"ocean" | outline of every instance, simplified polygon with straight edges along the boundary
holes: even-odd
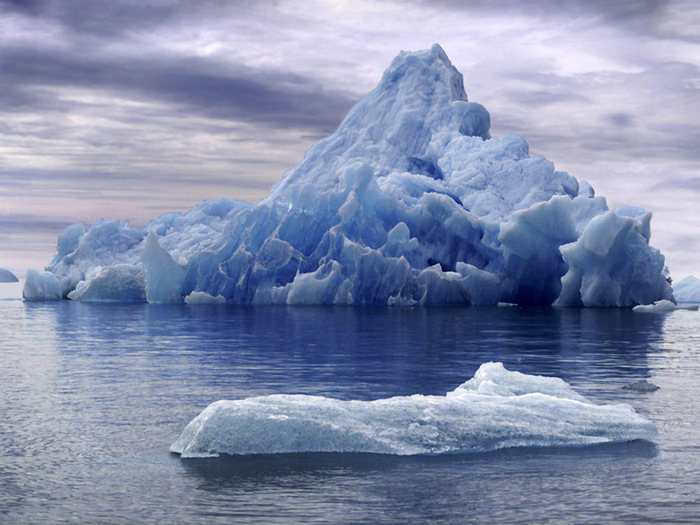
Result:
[[[483,308],[277,307],[112,305],[70,302],[26,303],[21,300],[21,284],[0,284],[0,523],[8,523],[530,523],[699,523],[700,511],[700,313],[693,311],[652,314],[620,309]],[[169,452],[169,447],[192,418],[213,401],[282,393],[297,393],[365,400],[416,394],[443,394],[471,378],[482,362],[500,361],[511,371],[560,377],[595,403],[628,403],[655,424],[659,434],[653,441],[566,448],[522,448],[483,453],[437,456],[399,456],[364,454],[293,454],[185,459]],[[654,392],[640,392],[623,388],[643,378],[660,387]]]

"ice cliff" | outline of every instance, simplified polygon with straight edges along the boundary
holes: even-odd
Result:
[[[399,305],[515,303],[623,307],[674,298],[664,272],[664,257],[650,245],[650,213],[632,206],[609,210],[603,197],[595,197],[591,186],[557,170],[546,158],[529,156],[527,143],[518,136],[489,137],[490,117],[484,106],[467,101],[462,77],[437,44],[431,50],[398,54],[376,88],[354,107],[334,134],[311,147],[303,161],[286,173],[267,198],[254,205],[226,200],[204,202],[185,214],[167,213],[141,230],[105,220],[87,230],[82,224],[71,225],[59,238],[57,252],[46,269],[60,281],[61,295],[77,301],[108,301],[201,302],[318,304],[376,304]],[[52,279],[35,271],[28,274],[27,287],[33,278]]]

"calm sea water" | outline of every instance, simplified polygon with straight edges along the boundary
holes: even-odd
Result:
[[[182,307],[138,305],[93,305],[68,302],[35,304],[19,301],[19,285],[0,286],[0,523],[699,523],[700,515],[700,313],[684,311],[663,315],[616,310],[485,308],[448,308]],[[363,454],[311,454],[184,460],[167,451],[187,423],[212,401],[276,393],[308,393],[347,399],[374,399],[394,395],[443,394],[470,378],[483,361],[502,361],[510,370],[561,377],[596,402],[627,402],[655,423],[660,432],[656,441],[569,449],[527,449],[444,457],[398,457]],[[648,379],[661,387],[654,393],[638,393],[621,388],[638,379]]]

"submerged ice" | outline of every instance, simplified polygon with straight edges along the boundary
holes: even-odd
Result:
[[[214,457],[222,454],[237,455],[306,452],[359,452],[404,455],[483,452],[512,447],[578,446],[653,438],[656,432],[652,423],[627,405],[594,405],[559,378],[527,375],[506,370],[501,363],[486,363],[481,366],[473,378],[443,396],[416,395],[368,401],[346,401],[310,395],[275,395],[232,401],[219,401],[210,405],[189,423],[170,449],[184,457]]]
[[[285,304],[376,304],[397,305],[518,303],[624,307],[673,298],[660,252],[649,246],[651,214],[634,206],[609,210],[604,198],[595,196],[591,186],[555,169],[544,157],[530,157],[526,141],[516,136],[490,137],[490,115],[483,106],[468,101],[461,76],[438,45],[429,50],[412,53],[402,52],[392,63],[375,89],[353,108],[334,134],[313,146],[299,164],[286,173],[267,198],[254,205],[228,200],[204,202],[185,214],[167,213],[143,229],[131,228],[116,221],[103,221],[86,230],[82,223],[69,227],[59,238],[57,252],[46,269],[60,281],[60,296],[89,301],[213,302]],[[50,298],[33,273],[24,291],[27,298]]]

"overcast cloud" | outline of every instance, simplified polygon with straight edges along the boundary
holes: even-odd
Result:
[[[464,76],[469,99],[483,104],[491,113],[492,135],[521,134],[530,144],[532,153],[543,155],[578,178],[588,180],[612,205],[633,204],[653,210],[652,243],[663,251],[674,277],[700,273],[700,217],[698,213],[700,150],[700,8],[692,1],[630,0],[621,2],[560,0],[520,3],[503,0],[274,1],[262,2],[159,0],[152,1],[0,0],[0,264],[22,274],[27,265],[42,267],[52,256],[58,229],[76,220],[92,223],[104,217],[144,224],[166,211],[187,209],[201,200],[224,196],[256,202],[319,139],[332,132],[352,105],[376,85],[386,67],[400,50],[419,50],[439,42]]]

